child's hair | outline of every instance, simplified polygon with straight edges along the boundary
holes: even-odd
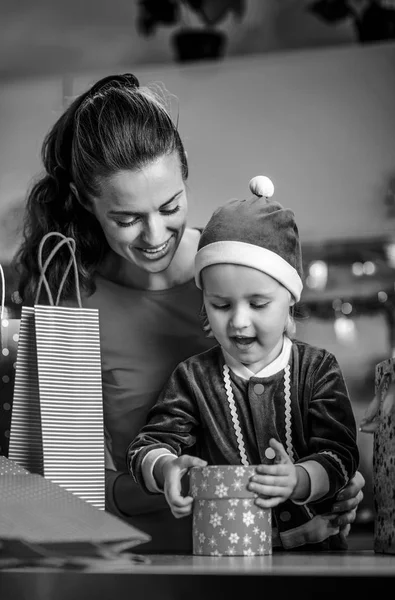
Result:
[[[93,274],[108,249],[108,245],[99,222],[83,205],[93,196],[98,194],[101,180],[121,170],[136,170],[144,167],[162,156],[176,152],[179,156],[183,179],[187,180],[188,168],[186,155],[177,128],[173,122],[162,97],[148,88],[140,87],[137,78],[130,74],[109,76],[99,81],[75,100],[57,121],[47,135],[42,146],[42,157],[45,173],[35,184],[28,195],[24,221],[23,242],[16,257],[16,261],[20,276],[19,293],[26,304],[33,303],[39,276],[37,265],[38,244],[46,233],[56,231],[76,240],[77,261],[81,286],[88,294],[94,291]],[[57,289],[65,270],[69,257],[66,252],[57,254],[46,273],[51,289]],[[73,293],[72,281],[65,288],[65,298]],[[79,198],[73,193],[69,184],[74,186]]]

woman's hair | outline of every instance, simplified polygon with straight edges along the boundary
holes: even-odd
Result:
[[[188,168],[186,155],[177,128],[173,122],[161,96],[148,88],[140,87],[137,78],[130,74],[109,76],[99,81],[88,91],[76,98],[54,125],[45,138],[41,154],[46,173],[35,184],[28,195],[24,218],[23,241],[16,257],[16,263],[20,276],[19,292],[26,305],[34,302],[39,276],[37,258],[40,241],[47,232],[58,232],[75,240],[77,260],[81,289],[89,294],[95,290],[93,275],[108,249],[108,244],[101,227],[94,215],[84,207],[91,197],[99,194],[101,180],[122,170],[139,170],[160,157],[176,152],[179,156],[183,179],[187,180]],[[70,257],[65,246],[54,258],[47,271],[47,278],[51,289],[56,293]],[[73,278],[69,277],[64,290],[63,298],[70,298],[74,293]],[[69,184],[75,185],[78,197],[73,192]],[[44,261],[49,253],[49,248],[44,251]]]

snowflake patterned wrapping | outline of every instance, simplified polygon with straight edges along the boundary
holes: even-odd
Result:
[[[272,554],[271,510],[263,510],[254,504],[254,494],[247,489],[248,480],[255,472],[255,466],[225,466],[193,467],[190,472],[190,493],[194,498],[193,523],[193,554],[198,555],[220,556],[239,555],[250,556]]]
[[[14,461],[10,460],[4,456],[0,456],[0,475],[28,475],[29,473],[27,470]]]
[[[377,418],[379,423],[374,435],[373,460],[373,490],[375,514],[374,541],[374,552],[379,553],[395,554],[395,432],[395,409],[393,405],[390,410],[385,408],[386,393],[391,382],[395,381],[395,362],[393,358],[379,363],[376,367],[376,394],[384,376],[388,377],[381,391],[381,400]]]

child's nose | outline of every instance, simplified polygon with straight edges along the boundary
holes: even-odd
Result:
[[[250,322],[249,315],[247,310],[243,308],[239,308],[234,311],[231,318],[231,326],[236,330],[240,330],[245,328],[249,326]]]

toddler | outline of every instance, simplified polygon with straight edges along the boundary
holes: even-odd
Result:
[[[195,262],[195,284],[202,289],[208,334],[214,336],[219,345],[179,363],[149,415],[147,423],[128,448],[127,457],[130,472],[143,489],[152,493],[164,493],[173,514],[180,518],[191,513],[193,499],[182,491],[182,478],[192,466],[235,464],[258,465],[248,487],[256,494],[255,502],[258,507],[273,509],[273,547],[288,549],[310,548],[323,550],[344,548],[344,542],[329,513],[334,498],[357,470],[359,457],[354,416],[346,385],[336,358],[326,350],[293,339],[292,307],[299,301],[303,285],[300,242],[293,212],[268,199],[273,193],[273,184],[267,177],[259,176],[250,181],[250,188],[254,196],[247,200],[233,200],[216,210],[202,233]]]

